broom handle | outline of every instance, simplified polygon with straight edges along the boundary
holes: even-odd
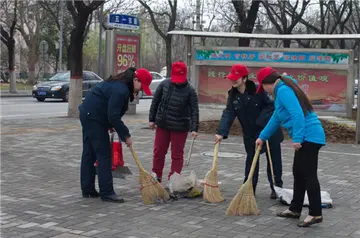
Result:
[[[214,147],[214,157],[213,162],[212,169],[215,170],[217,169],[218,161],[218,156],[219,146],[220,142],[217,142]]]
[[[266,140],[267,151],[268,153],[269,162],[271,173],[272,178],[273,186],[275,186],[275,183],[274,174],[272,160],[271,155],[270,148],[268,140]]]
[[[188,154],[187,161],[186,159],[185,166],[188,166],[190,162],[192,151],[195,140],[195,138],[193,138],[191,144]]]
[[[251,167],[249,175],[248,174],[248,179],[252,179],[254,173],[258,158],[259,158],[260,150],[261,152],[261,148],[262,147],[258,146],[255,153]]]
[[[139,168],[139,169],[144,170],[137,155],[134,150],[132,145],[130,146],[129,147],[129,148],[137,165]]]

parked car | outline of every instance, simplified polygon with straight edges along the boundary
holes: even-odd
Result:
[[[359,81],[359,79],[355,79],[354,90],[354,95],[358,95]]]
[[[152,80],[153,79],[151,84],[150,87],[152,94],[154,94],[158,86],[162,81],[166,79],[166,78],[159,74],[160,73],[154,72],[150,72],[152,76]],[[144,95],[142,91],[141,90],[138,94],[138,98],[140,99],[144,97]]]
[[[62,99],[63,101],[68,102],[69,96],[70,72],[71,71],[61,72],[56,74],[49,79],[45,81],[41,82],[34,86],[32,92],[32,96],[39,101],[45,101],[46,98]],[[85,97],[90,90],[97,84],[103,81],[103,79],[93,72],[89,71],[83,71],[83,75],[82,96]]]

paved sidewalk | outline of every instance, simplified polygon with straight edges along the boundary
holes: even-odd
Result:
[[[267,182],[264,156],[261,157],[261,170],[256,199],[261,212],[260,216],[238,217],[229,217],[225,215],[226,208],[238,189],[243,179],[245,151],[240,137],[232,137],[222,143],[220,150],[224,152],[235,152],[241,154],[239,158],[220,158],[219,169],[220,189],[227,201],[219,204],[208,204],[199,199],[174,201],[165,204],[143,205],[138,188],[138,170],[128,150],[124,148],[125,161],[135,174],[126,180],[114,179],[115,191],[127,201],[123,204],[104,203],[99,199],[83,199],[80,192],[79,181],[80,158],[82,147],[79,120],[66,118],[50,118],[46,120],[7,120],[2,122],[1,127],[1,238],[16,237],[97,237],[101,238],[112,237],[230,237],[242,238],[249,237],[255,238],[291,237],[360,237],[360,146],[352,145],[329,144],[320,152],[319,173],[322,190],[328,191],[334,201],[334,209],[324,209],[324,222],[311,228],[296,228],[296,221],[277,218],[274,213],[287,208],[276,201],[268,199],[270,190]],[[125,116],[125,122],[129,125],[135,142],[134,146],[146,169],[150,172],[151,164],[153,139],[154,133],[148,129],[144,129],[147,125],[146,115],[141,114],[136,116]],[[212,152],[213,148],[212,135],[201,135],[194,146],[192,162],[184,171],[194,170],[200,180],[211,167],[212,157],[204,156],[204,152]],[[292,188],[291,170],[293,151],[286,141],[283,146],[283,155],[284,187]],[[167,158],[165,174],[169,171],[170,158]],[[305,207],[303,215],[308,213]],[[188,143],[185,153],[187,155]]]

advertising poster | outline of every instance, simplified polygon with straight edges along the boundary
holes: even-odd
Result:
[[[196,60],[201,61],[205,60],[212,61],[247,61],[263,63],[299,63],[314,64],[337,65],[345,65],[349,64],[349,54],[345,53],[331,53],[323,52],[325,53],[315,52],[293,52],[259,51],[246,51],[224,50],[196,50]]]
[[[346,97],[347,71],[341,70],[308,69],[275,68],[280,73],[285,73],[295,78],[300,86],[310,99],[315,109],[320,110],[342,112],[346,112]],[[226,104],[228,92],[231,88],[231,82],[224,78],[231,70],[231,66],[199,66],[199,103],[207,103]],[[260,68],[252,67],[249,70],[249,79],[257,83],[256,74]]]
[[[139,58],[140,44],[140,40],[139,36],[130,36],[118,34],[116,36],[115,65],[117,74],[118,73],[124,72],[127,68],[132,67],[139,67]]]

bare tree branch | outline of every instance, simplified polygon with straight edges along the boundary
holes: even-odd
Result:
[[[166,39],[166,35],[162,32],[158,25],[156,20],[155,17],[154,13],[150,7],[146,2],[142,0],[138,0],[141,5],[146,9],[150,16],[152,24],[153,24],[154,28],[159,35],[164,39]]]
[[[7,31],[6,32],[2,25],[0,25],[1,40],[3,41],[5,45],[8,45],[8,41],[10,37]]]
[[[74,22],[76,22],[77,12],[73,4],[73,1],[66,1],[68,11],[69,11],[72,17]]]

